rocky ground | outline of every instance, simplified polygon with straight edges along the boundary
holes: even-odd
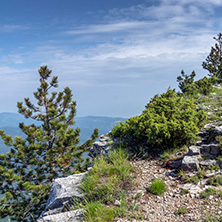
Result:
[[[136,193],[142,193],[142,195],[134,201],[134,205],[138,205],[138,213],[143,216],[143,220],[133,219],[132,220],[126,219],[119,219],[118,222],[133,221],[145,221],[156,222],[173,221],[171,222],[179,221],[183,222],[190,221],[220,221],[218,220],[210,220],[209,218],[215,217],[219,218],[222,214],[222,200],[217,193],[213,195],[203,199],[199,197],[200,192],[210,187],[206,184],[206,180],[202,180],[197,185],[190,183],[185,183],[181,181],[180,176],[176,174],[174,170],[161,166],[161,162],[157,160],[141,160],[139,161],[131,161],[132,165],[136,167],[136,177],[134,186],[131,192],[129,193],[128,198],[132,203],[132,196],[135,196]],[[167,190],[164,194],[160,195],[154,195],[149,192],[147,188],[149,187],[153,178],[163,179],[167,185]],[[186,208],[186,213],[180,215],[176,214],[181,207]],[[190,190],[188,194],[181,194],[182,189]]]

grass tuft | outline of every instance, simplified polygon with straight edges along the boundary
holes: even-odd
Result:
[[[166,185],[163,180],[155,179],[153,179],[151,186],[150,185],[149,190],[152,194],[159,195],[164,194],[162,193],[166,192]]]

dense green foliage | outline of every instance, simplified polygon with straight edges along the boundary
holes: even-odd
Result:
[[[211,48],[211,52],[210,53],[207,57],[206,59],[202,64],[203,68],[209,71],[209,76],[218,78],[217,79],[219,83],[220,82],[222,81],[222,33],[219,33],[217,39],[215,36],[214,38],[216,41],[217,42],[214,47]]]
[[[14,139],[10,136],[6,135],[2,129],[0,134],[6,145],[11,147],[9,153],[0,155],[0,190],[4,197],[0,201],[0,217],[4,218],[10,214],[12,220],[23,221],[31,221],[39,215],[45,206],[51,182],[57,177],[85,170],[89,162],[88,158],[85,162],[82,157],[85,147],[91,143],[98,135],[98,131],[96,129],[91,139],[81,146],[77,145],[80,139],[78,139],[80,132],[79,128],[74,129],[70,127],[74,124],[74,118],[76,111],[76,102],[72,100],[72,92],[67,86],[62,93],[51,92],[49,97],[50,89],[58,87],[58,82],[57,77],[52,77],[50,82],[49,80],[51,72],[46,66],[39,69],[40,81],[40,87],[33,93],[36,100],[36,104],[30,102],[29,98],[25,98],[25,107],[22,102],[18,102],[18,107],[19,113],[23,114],[26,118],[30,118],[39,122],[38,126],[34,124],[26,125],[20,122],[19,127],[26,137],[24,138],[17,136]]]
[[[190,142],[195,138],[197,133],[199,129],[203,124],[207,117],[206,113],[202,111],[197,111],[197,107],[193,101],[177,95],[175,90],[168,89],[167,92],[153,98],[151,100],[147,105],[145,109],[140,116],[136,116],[129,119],[124,123],[122,122],[113,128],[112,132],[115,137],[120,137],[130,145],[148,147],[151,151],[156,153],[160,151],[171,148],[176,148],[177,146],[181,146]]]
[[[191,96],[195,96],[198,94],[208,95],[209,93],[213,92],[213,83],[215,83],[215,78],[209,78],[205,77],[197,81],[194,81],[194,78],[196,75],[194,71],[189,75],[185,74],[185,73],[182,69],[181,74],[181,75],[177,77],[177,82],[179,82],[179,84],[178,86],[183,94],[186,95]]]

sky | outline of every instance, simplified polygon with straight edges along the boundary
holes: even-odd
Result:
[[[182,69],[188,74],[195,70],[197,79],[207,75],[207,71],[202,68],[202,63],[206,58],[216,41],[212,38],[222,31],[222,0],[96,0],[0,0],[0,112],[17,112],[16,103],[29,96],[34,101],[32,94],[39,86],[39,80],[38,69],[46,64],[52,71],[52,75],[58,76],[60,92],[67,86],[71,88],[73,94],[73,98],[77,103],[77,116],[101,116],[128,117],[140,115],[145,106],[154,95],[165,92],[169,87],[177,88],[178,84],[176,80]]]

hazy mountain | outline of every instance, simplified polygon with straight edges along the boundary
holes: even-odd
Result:
[[[79,127],[81,131],[80,134],[80,141],[81,143],[91,136],[92,133],[94,128],[98,128],[99,130],[99,135],[109,132],[117,122],[126,120],[126,118],[110,117],[93,116],[89,116],[87,117],[76,117],[75,119],[75,123],[74,127]],[[0,129],[4,129],[6,133],[7,134],[13,136],[22,136],[22,133],[18,126],[20,122],[24,122],[25,124],[29,124],[33,123],[33,121],[29,119],[24,118],[23,115],[16,113],[0,113]],[[0,153],[4,151],[4,153],[9,151],[9,147],[5,146],[1,139],[0,140]]]

